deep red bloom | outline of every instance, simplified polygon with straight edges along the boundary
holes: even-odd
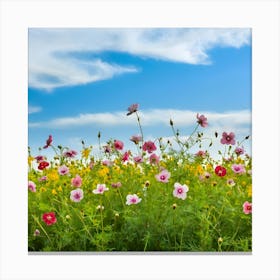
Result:
[[[48,139],[46,141],[46,145],[42,148],[46,149],[47,148],[51,145],[53,140],[52,135],[49,135]]]
[[[41,170],[42,170],[49,166],[49,163],[46,161],[41,161],[38,166],[38,169]]]
[[[221,177],[225,176],[226,174],[226,168],[225,168],[221,166],[217,166],[215,169],[216,176],[217,175]]]
[[[48,226],[53,224],[57,222],[57,220],[54,212],[48,212],[50,213],[45,213],[42,215],[42,219]]]
[[[122,157],[122,161],[124,162],[128,161],[130,154],[131,154],[130,151],[126,151],[123,155]]]

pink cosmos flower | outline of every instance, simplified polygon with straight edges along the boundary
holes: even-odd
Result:
[[[113,161],[107,160],[103,160],[102,163],[104,165],[110,167],[108,166],[113,166],[114,162],[113,164]]]
[[[39,236],[40,235],[40,231],[37,229],[35,230],[33,235],[35,236]]]
[[[116,183],[112,183],[111,186],[114,188],[120,188],[122,186],[121,182],[114,182]]]
[[[79,202],[83,199],[84,195],[83,194],[83,190],[81,189],[74,189],[76,190],[72,190],[70,193],[70,199],[74,202]]]
[[[139,104],[133,104],[129,106],[127,110],[128,110],[127,116],[128,116],[136,112],[136,110],[137,112],[139,108]]]
[[[249,203],[247,200],[245,203],[244,201],[243,208],[243,212],[246,214],[251,214],[252,212],[252,203]]]
[[[142,163],[143,161],[143,160],[142,156],[136,156],[132,159],[134,159],[135,163]]]
[[[227,181],[227,185],[231,187],[235,185],[235,181],[232,179],[228,179]]]
[[[148,151],[146,152],[151,153],[157,149],[154,143],[155,142],[149,141],[148,141],[144,143],[143,147],[143,151]]]
[[[140,135],[134,135],[132,136],[131,136],[130,140],[136,144],[138,144],[141,140],[142,142],[142,136]]]
[[[235,134],[232,132],[228,134],[225,132],[223,132],[222,137],[221,141],[220,139],[221,144],[231,145],[235,145],[235,141],[236,142],[234,138],[235,138]]]
[[[162,170],[159,174],[155,175],[155,176],[157,180],[157,181],[165,183],[167,183],[171,175],[171,173],[166,170]]]
[[[47,176],[43,176],[39,178],[38,181],[42,182],[43,181],[47,181]]]
[[[235,152],[237,155],[241,155],[244,154],[244,148],[242,147],[236,147]]]
[[[91,192],[95,193],[93,194],[103,194],[104,192],[109,190],[106,186],[105,184],[97,184],[97,188]]]
[[[244,165],[240,164],[233,164],[231,167],[234,172],[234,173],[238,174],[242,174],[246,172]]]
[[[181,184],[176,182],[174,185],[174,187],[173,196],[183,200],[185,200],[187,196],[187,191],[188,193],[189,189],[187,185],[181,185]]]
[[[198,112],[196,117],[197,119],[197,123],[203,127],[204,127],[204,128],[208,126],[207,118],[203,115],[201,115],[199,116]]]
[[[155,154],[152,154],[149,159],[151,165],[152,164],[158,164],[160,160],[160,157]]]
[[[123,155],[122,157],[122,161],[124,162],[128,161],[130,154],[131,154],[130,151],[126,151]]]
[[[202,157],[203,159],[206,155],[206,152],[201,150],[200,150],[195,154],[197,157]]]
[[[71,179],[71,182],[72,186],[77,187],[81,187],[82,183],[82,180],[80,176],[78,175],[76,175],[76,177]]]
[[[53,140],[52,135],[49,135],[48,139],[46,141],[46,145],[42,148],[46,149],[47,148],[51,145]]]
[[[122,150],[124,146],[124,143],[122,141],[118,140],[114,140],[114,146],[116,150]]]
[[[74,158],[78,153],[76,151],[72,150],[68,150],[64,152],[63,155],[65,157],[70,158]]]
[[[126,205],[136,204],[140,203],[142,199],[140,198],[135,194],[131,195],[127,195],[126,198]]]
[[[69,168],[67,166],[63,165],[58,168],[58,173],[61,175],[65,175],[69,173]]]
[[[28,184],[28,189],[32,192],[36,192],[36,185],[33,181],[29,181]]]

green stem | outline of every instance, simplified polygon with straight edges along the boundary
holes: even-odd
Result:
[[[140,133],[142,138],[141,143],[142,141],[142,145],[143,147],[143,143],[144,139],[142,127],[140,122],[140,118],[136,110],[135,114],[136,113],[138,125],[139,125]]]
[[[33,215],[32,216],[35,221],[39,226],[45,234],[52,245],[52,242],[49,236],[39,221],[38,218]]]

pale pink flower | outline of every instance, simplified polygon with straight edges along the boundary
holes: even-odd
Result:
[[[131,136],[130,140],[136,144],[138,144],[141,140],[142,142],[142,136],[140,135],[134,135],[132,136]]]
[[[185,200],[187,196],[187,191],[188,193],[189,189],[187,185],[181,185],[180,183],[176,182],[174,185],[174,187],[173,196],[183,200]]]
[[[162,170],[159,174],[155,175],[155,176],[157,180],[157,181],[165,183],[167,183],[171,175],[171,173],[166,170]]]
[[[245,173],[246,171],[244,165],[240,164],[233,164],[231,167],[234,172],[234,173],[241,174]]]
[[[78,154],[76,151],[72,150],[68,149],[70,150],[65,151],[63,154],[64,157],[73,158]]]
[[[140,198],[135,194],[131,195],[127,195],[126,198],[126,203],[127,205],[136,204],[140,203],[142,199]]]
[[[58,173],[61,175],[65,175],[69,173],[69,168],[67,166],[63,165],[58,168]]]
[[[151,154],[153,155],[150,155],[149,162],[150,160],[150,164],[158,164],[160,160],[160,157],[155,154]]]
[[[72,190],[70,193],[70,199],[74,202],[79,202],[83,199],[84,195],[83,194],[83,190],[81,189],[74,189],[76,190]]]
[[[234,186],[235,186],[235,181],[232,179],[228,179],[227,181],[227,185],[231,187]]]
[[[28,189],[32,192],[36,192],[36,185],[33,181],[29,181],[28,184]]]
[[[134,159],[135,163],[142,163],[143,161],[143,160],[142,156],[136,156],[132,159]]]
[[[222,137],[223,138],[219,141],[223,144],[230,145],[235,145],[235,134],[232,132],[228,134],[225,132],[223,132]]]
[[[104,192],[109,190],[106,186],[106,184],[97,184],[97,188],[91,192],[95,193],[93,194],[103,194]]]
[[[245,203],[244,201],[243,208],[243,212],[246,214],[251,214],[252,212],[252,203],[249,203],[247,200]]]
[[[103,165],[108,166],[113,166],[114,162],[113,164],[113,161],[107,160],[103,160],[102,163]]]
[[[151,153],[157,149],[154,143],[155,142],[149,141],[148,141],[144,143],[143,147],[143,151],[148,151],[146,152]]]
[[[212,175],[208,172],[204,172],[203,174],[199,176],[199,179],[202,181],[206,180],[204,179],[209,179],[211,176]]]
[[[42,182],[43,181],[47,181],[47,176],[43,176],[39,178],[38,181]]]
[[[197,157],[202,157],[203,159],[206,155],[206,152],[201,150],[200,150],[195,154]]]
[[[196,117],[197,119],[197,123],[203,127],[204,127],[204,128],[208,126],[207,118],[203,115],[201,115],[199,116],[198,112]]]
[[[138,110],[139,106],[139,104],[135,103],[137,104],[133,104],[129,106],[127,110],[128,110],[127,116],[131,115],[132,114]]]
[[[111,186],[114,188],[120,188],[122,186],[121,182],[114,182],[116,183],[112,183]]]
[[[122,150],[124,146],[124,143],[122,141],[118,140],[114,140],[114,146],[116,150]]]
[[[82,178],[78,175],[75,176],[77,177],[72,178],[71,181],[72,186],[77,187],[81,187],[82,183]]]

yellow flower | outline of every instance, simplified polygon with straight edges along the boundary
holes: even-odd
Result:
[[[84,148],[81,152],[83,158],[87,159],[88,158],[91,151],[91,149],[89,148]]]
[[[247,193],[248,191],[248,196],[251,197],[252,197],[252,185],[249,185],[248,188]]]
[[[107,175],[108,175],[109,171],[108,167],[105,166],[103,167],[98,171],[98,175],[101,177],[103,177]]]
[[[50,170],[47,176],[49,181],[56,181],[60,178],[59,177],[57,170]]]
[[[33,160],[35,159],[31,156],[28,156],[28,165],[31,165]]]
[[[62,192],[62,187],[60,185],[57,190],[60,192]]]
[[[54,189],[52,189],[52,193],[53,195],[57,195],[57,191]]]

